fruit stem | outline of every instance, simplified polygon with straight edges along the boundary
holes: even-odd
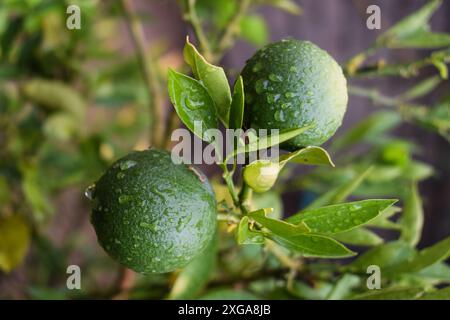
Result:
[[[249,187],[247,183],[243,182],[243,185],[241,190],[239,194],[239,201],[241,206],[245,207],[246,211],[250,211],[252,194],[253,194],[253,190]]]
[[[228,169],[226,163],[223,163],[219,166],[221,167],[223,171],[223,175],[222,175],[227,185],[228,189],[229,192],[231,196],[235,207],[240,209],[243,215],[247,215],[249,211],[247,207],[241,202],[232,179],[232,174]]]

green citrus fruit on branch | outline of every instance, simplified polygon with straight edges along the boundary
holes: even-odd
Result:
[[[169,272],[186,265],[196,256],[204,250],[212,238],[216,227],[216,203],[214,194],[208,180],[198,169],[184,164],[174,164],[169,152],[151,149],[146,151],[134,152],[120,159],[108,169],[95,185],[87,191],[93,206],[91,221],[95,229],[100,244],[110,256],[129,268],[142,273],[160,273]]]
[[[244,80],[245,104],[244,124],[246,128],[263,129],[286,129],[297,128],[312,125],[310,129],[283,144],[283,147],[290,150],[309,145],[321,145],[333,135],[341,124],[347,105],[348,98],[346,80],[338,63],[326,52],[310,42],[290,39],[270,44],[261,49],[252,57],[248,60],[241,74]]]

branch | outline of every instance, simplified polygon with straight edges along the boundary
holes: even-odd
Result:
[[[250,0],[239,0],[238,3],[238,7],[234,15],[230,20],[224,30],[225,30],[219,41],[217,48],[215,52],[214,60],[216,61],[220,60],[226,50],[230,48],[234,43],[235,37],[240,31],[240,22],[247,12],[250,6],[251,2]]]
[[[188,0],[185,17],[191,24],[203,54],[209,62],[212,57],[212,53],[209,42],[205,34],[204,34],[202,26],[195,9],[196,0]]]
[[[164,91],[161,90],[160,82],[156,73],[156,68],[146,56],[145,35],[142,26],[137,18],[133,13],[133,9],[132,0],[121,0],[122,7],[126,23],[135,47],[136,53],[148,92],[150,103],[149,105],[151,118],[151,131],[150,144],[161,148],[163,142],[164,124],[164,116],[163,112],[164,104],[164,99],[160,93]]]

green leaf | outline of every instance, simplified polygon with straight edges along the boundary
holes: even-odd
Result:
[[[286,141],[293,138],[312,127],[311,125],[305,127],[285,130],[280,132],[279,134],[268,135],[264,136],[254,139],[249,143],[243,146],[240,146],[227,156],[227,160],[238,154],[245,153],[254,152],[262,149],[266,149]]]
[[[360,284],[361,280],[358,276],[350,274],[344,274],[336,283],[333,288],[327,296],[327,300],[337,300],[344,299],[350,294],[352,289],[356,287]]]
[[[234,89],[231,105],[229,121],[229,129],[238,129],[242,128],[244,111],[244,91],[243,80],[242,76],[239,76],[235,84]]]
[[[390,268],[389,271],[391,273],[413,272],[417,272],[423,269],[436,263],[444,260],[448,258],[450,254],[450,237],[449,237],[429,247],[422,250],[417,254],[411,257],[407,260]]]
[[[400,94],[399,99],[407,101],[422,97],[429,93],[437,87],[441,82],[441,80],[439,76],[432,76],[422,81],[401,95]]]
[[[376,42],[376,46],[381,47],[385,46],[388,47],[395,46],[396,41],[402,40],[412,36],[417,33],[420,33],[423,29],[427,27],[428,22],[432,15],[437,9],[441,5],[442,1],[440,0],[434,0],[430,1],[417,11],[398,22],[387,31],[377,38]]]
[[[347,266],[348,269],[353,270],[366,271],[367,267],[371,265],[376,265],[383,269],[400,263],[415,255],[415,250],[405,243],[400,241],[395,241],[377,246],[367,251]]]
[[[354,256],[356,254],[337,241],[329,237],[315,234],[301,234],[281,236],[275,234],[269,236],[272,240],[289,249],[306,257],[336,258],[341,258]]]
[[[295,281],[290,289],[290,293],[301,299],[312,300],[323,300],[327,298],[327,297],[333,289],[332,283],[325,282],[319,281],[315,282],[313,287],[303,282]]]
[[[217,254],[217,237],[215,236],[204,251],[193,260],[184,268],[181,271],[178,275],[173,285],[168,298],[177,300],[184,299],[191,299],[195,298],[208,282],[213,274],[216,266]]]
[[[288,162],[301,163],[301,164],[316,165],[335,166],[332,161],[330,156],[326,150],[320,147],[314,146],[308,146],[298,150],[291,153],[280,156],[278,160],[281,166]]]
[[[178,115],[185,125],[195,134],[202,139],[208,142],[212,141],[211,137],[205,135],[205,131],[209,129],[214,129],[218,128],[218,121],[213,101],[205,88],[201,83],[194,79],[170,69],[169,68],[168,79],[168,85],[169,95],[172,102]]]
[[[362,121],[359,122],[334,140],[331,146],[333,150],[337,150],[341,148],[346,147],[355,143],[376,139],[384,133],[392,129],[401,122],[401,118],[397,112],[389,111],[381,111],[372,114]]]
[[[379,216],[368,222],[368,226],[372,226],[377,228],[386,229],[390,229],[397,230],[401,229],[401,226],[394,222],[388,219],[391,217],[395,214],[401,211],[401,208],[400,208],[396,206],[391,206],[382,212]]]
[[[450,286],[431,292],[428,292],[424,294],[420,297],[420,300],[450,300]]]
[[[295,225],[284,221],[270,218],[266,216],[272,212],[271,207],[266,209],[262,209],[251,212],[248,216],[253,219],[264,227],[268,229],[274,233],[280,236],[288,237],[302,233],[306,233],[310,231],[308,227],[301,223]]]
[[[261,46],[267,43],[269,38],[268,29],[267,25],[263,17],[259,15],[253,14],[245,16],[241,19],[240,28],[240,36],[252,44],[256,46]]]
[[[243,244],[264,244],[265,240],[263,234],[250,230],[249,225],[249,218],[245,215],[241,220],[238,227],[237,234],[237,242],[242,245]]]
[[[440,48],[445,47],[450,45],[450,34],[444,33],[435,33],[428,30],[428,27],[424,27],[423,29],[419,30],[412,34],[405,37],[389,41],[387,45],[388,48],[396,49],[397,48],[416,48],[425,49]]]
[[[448,79],[448,69],[446,63],[441,60],[436,59],[432,59],[431,62],[434,66],[439,72],[441,78],[444,79]]]
[[[229,112],[231,101],[231,91],[223,68],[211,64],[205,60],[205,59],[189,41],[187,36],[185,46],[183,51],[184,59],[191,67],[195,77],[200,80],[206,89],[213,101],[219,117],[226,126],[228,123]]]
[[[84,119],[86,108],[86,102],[81,95],[81,94],[65,83],[59,81],[40,79],[31,79],[33,80],[28,80],[22,83],[20,87],[21,92],[26,98],[42,107],[46,110],[51,111],[65,111],[71,114],[80,121],[84,121]]]
[[[326,234],[333,234],[347,231],[364,224],[378,216],[381,212],[394,204],[398,200],[381,200],[373,199],[334,205],[313,209],[308,209],[300,212],[288,218],[286,221],[293,224],[303,223],[315,233]]]
[[[356,228],[349,231],[343,232],[345,233],[340,233],[333,235],[333,238],[341,242],[348,244],[362,246],[374,246],[383,243],[383,239],[373,232],[365,228]]]
[[[318,208],[325,205],[334,204],[344,201],[346,198],[354,192],[366,178],[373,169],[373,167],[370,167],[355,176],[354,178],[347,182],[325,193],[319,197],[314,200],[306,209],[311,209]]]
[[[0,269],[8,273],[21,264],[30,246],[30,228],[24,219],[19,215],[13,215],[8,217],[0,218]]]
[[[269,214],[269,217],[277,219],[281,219],[283,215],[283,203],[280,194],[274,191],[269,191],[262,193],[254,193],[252,199],[251,208],[252,206],[252,211],[265,208],[272,208],[273,212]]]
[[[412,246],[417,245],[420,239],[422,231],[424,218],[423,213],[422,202],[419,194],[417,188],[417,183],[413,182],[406,195],[403,213],[401,218],[400,223],[402,229],[401,232],[400,239],[408,243]]]
[[[400,288],[390,288],[378,290],[372,290],[371,292],[359,295],[352,298],[354,300],[410,300],[418,298],[423,291],[423,289],[414,287],[412,288],[404,288],[398,287]]]
[[[282,167],[277,163],[267,160],[261,159],[263,160],[257,160],[253,162],[246,166],[243,171],[243,177],[246,184],[255,191],[260,193],[268,191],[275,183],[278,177],[279,172]]]
[[[450,283],[450,266],[449,266],[443,262],[440,262],[433,264],[417,272],[417,275],[422,278],[426,278],[435,279],[443,282]]]
[[[261,3],[273,6],[274,7],[287,12],[294,15],[300,15],[302,12],[302,8],[296,3],[292,0],[260,0]]]
[[[211,291],[199,298],[201,300],[260,300],[261,298],[253,294],[243,290],[223,289],[217,289],[212,291]]]

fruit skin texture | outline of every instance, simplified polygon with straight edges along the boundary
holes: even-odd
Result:
[[[296,137],[282,144],[283,149],[293,150],[310,145],[321,145],[333,135],[341,124],[347,105],[348,98],[346,80],[340,67],[334,59],[325,51],[308,41],[289,39],[270,44],[256,52],[247,62],[241,73],[244,80],[245,104],[244,124],[246,128],[263,129],[278,129],[282,130],[312,125],[313,127]]]
[[[183,267],[205,249],[213,237],[216,227],[216,203],[214,193],[206,177],[199,170],[183,164],[177,165],[172,162],[170,153],[153,149],[144,151],[133,152],[120,159],[108,169],[95,185],[91,195],[93,206],[91,221],[96,231],[99,243],[110,256],[129,268],[142,273],[164,273]]]

